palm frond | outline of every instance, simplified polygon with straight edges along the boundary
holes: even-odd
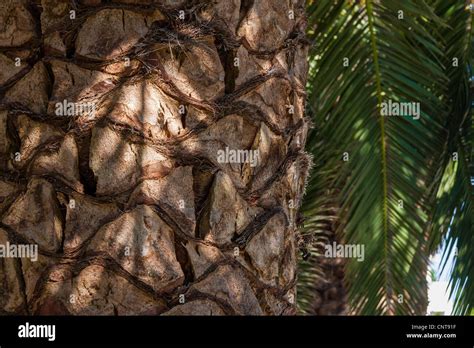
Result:
[[[310,27],[313,32],[315,66],[309,82],[314,89],[308,101],[315,111],[314,120],[317,131],[308,145],[321,172],[310,181],[307,200],[315,200],[326,190],[325,204],[337,207],[338,222],[335,226],[340,239],[348,244],[359,244],[365,246],[365,260],[361,263],[354,259],[348,260],[346,274],[350,302],[354,312],[362,314],[404,314],[421,313],[426,305],[426,276],[428,260],[426,221],[431,212],[429,194],[432,183],[438,174],[436,161],[444,151],[445,125],[448,111],[443,100],[448,82],[443,65],[443,47],[434,28],[446,25],[424,1],[367,0],[363,1],[318,1],[310,5]],[[420,118],[382,116],[382,106],[389,101],[400,103],[421,103]],[[307,203],[303,206],[307,217],[325,208]],[[343,161],[343,153],[349,156],[349,161]],[[326,213],[323,218],[327,220],[331,215]]]
[[[454,314],[467,314],[474,308],[474,288],[472,280],[474,279],[474,236],[473,229],[474,203],[473,139],[474,135],[472,106],[473,96],[472,84],[474,76],[472,71],[473,47],[473,12],[468,5],[470,1],[446,0],[435,0],[433,5],[438,16],[445,19],[448,26],[441,30],[441,34],[446,42],[446,61],[447,71],[450,81],[448,92],[446,99],[450,107],[449,117],[445,126],[448,131],[448,136],[446,140],[446,149],[439,161],[439,167],[443,175],[439,185],[434,192],[436,195],[434,201],[436,208],[427,232],[430,237],[430,251],[435,251],[440,245],[444,246],[444,268],[450,256],[454,254],[454,264],[451,270],[451,295],[454,299]]]

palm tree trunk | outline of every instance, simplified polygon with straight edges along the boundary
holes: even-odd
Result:
[[[0,244],[39,246],[39,258],[0,258],[0,313],[95,315],[163,314],[266,315],[294,314],[296,278],[295,221],[310,163],[303,150],[308,126],[304,116],[307,44],[305,40],[304,2],[300,0],[217,0],[213,1],[85,0],[74,2],[58,0],[26,1],[5,1],[0,6],[0,101]]]

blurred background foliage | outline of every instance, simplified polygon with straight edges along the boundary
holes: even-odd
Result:
[[[450,267],[450,295],[454,303],[453,314],[471,314],[474,306],[474,245],[473,216],[474,180],[473,129],[474,78],[473,25],[474,4],[464,0],[308,0],[308,33],[311,43],[307,112],[313,123],[306,147],[313,156],[314,165],[303,205],[304,222],[298,291],[299,311],[308,314],[425,315],[427,306],[427,280],[430,276],[429,261],[431,255],[442,250],[444,266]],[[365,257],[363,263],[354,258],[328,260],[324,255],[324,246],[332,242],[365,245]],[[420,103],[421,116],[418,120],[411,117],[386,117],[381,115],[381,105],[389,100],[396,102]],[[454,261],[448,265],[449,255],[454,255]]]

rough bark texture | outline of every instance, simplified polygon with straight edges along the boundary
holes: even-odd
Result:
[[[310,160],[303,151],[308,124],[304,117],[307,44],[305,40],[304,0],[214,0],[210,1],[86,0],[73,1],[51,0],[34,1],[6,0],[0,6],[0,242],[38,244],[40,254],[37,262],[27,258],[0,258],[0,313],[98,315],[164,314],[169,315],[263,315],[293,314],[295,310],[296,255],[295,238],[297,211],[303,192]],[[217,150],[259,150],[259,164],[219,162]],[[95,108],[67,115],[58,113],[57,103],[91,104]]]

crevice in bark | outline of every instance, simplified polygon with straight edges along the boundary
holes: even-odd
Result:
[[[211,200],[207,199],[198,214],[196,222],[196,230],[195,235],[197,238],[204,239],[209,232],[210,228],[210,216],[211,206],[210,201]]]
[[[193,188],[194,196],[195,218],[196,222],[195,233],[195,238],[203,238],[204,231],[201,230],[202,226],[200,225],[202,224],[206,225],[205,221],[203,221],[205,214],[208,209],[206,208],[211,189],[215,176],[212,171],[202,169],[198,167],[193,167]]]
[[[49,61],[45,61],[44,64],[48,77],[49,83],[47,91],[48,99],[49,100],[51,100],[53,92],[53,88],[55,80],[55,76],[52,69],[51,64],[50,65]]]
[[[236,56],[236,49],[227,49],[223,43],[218,41],[220,40],[217,37],[215,44],[218,51],[220,60],[225,72],[224,80],[225,88],[224,93],[228,94],[232,93],[235,89],[236,84],[235,82],[239,74],[239,67],[235,64],[234,60]]]
[[[246,16],[252,7],[253,7],[255,0],[241,0],[240,4],[239,15],[239,21],[237,27],[238,28],[239,28],[243,20]],[[259,1],[261,0],[256,0]]]
[[[64,40],[66,45],[66,57],[67,59],[71,59],[74,58],[75,50],[74,43],[75,45],[74,41],[70,40]]]
[[[28,301],[26,291],[26,284],[23,271],[22,263],[21,259],[15,259],[15,265],[16,271],[19,276],[18,281],[19,281],[20,289],[23,301],[23,311],[24,309],[26,315],[30,315],[30,312],[28,306]]]
[[[175,253],[177,261],[180,265],[185,277],[183,284],[184,286],[194,281],[195,277],[192,265],[188,254],[186,248],[181,244],[186,242],[175,236]]]
[[[60,254],[64,253],[64,247],[65,235],[67,216],[67,205],[63,204],[56,199],[57,203],[59,207],[60,216],[61,228],[62,232],[61,235],[60,248],[58,252]],[[68,204],[65,202],[64,202],[64,203]]]
[[[28,11],[32,16],[34,20],[35,26],[35,32],[38,38],[42,37],[42,33],[40,17],[42,12],[42,10],[35,1],[28,1],[30,2],[25,2],[25,6]]]
[[[79,149],[78,154],[78,164],[80,177],[80,181],[83,185],[84,189],[84,193],[95,197],[96,192],[97,182],[96,178],[90,166],[89,160],[90,154],[91,131],[89,131],[82,136],[76,138],[77,144]]]
[[[19,152],[21,145],[21,141],[18,133],[17,126],[17,119],[14,115],[9,112],[7,116],[6,134],[10,144],[9,153],[10,151],[10,156],[12,156],[17,152]],[[5,168],[6,170],[6,165]]]
[[[186,123],[186,119],[188,115],[188,106],[186,105],[182,105],[184,106],[184,110],[182,114],[181,115],[181,121],[184,132],[186,132],[186,127],[187,129]]]

